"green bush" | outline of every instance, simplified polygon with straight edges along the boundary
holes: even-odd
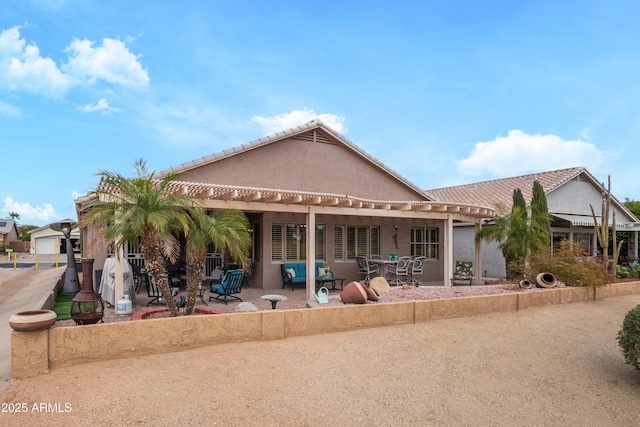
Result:
[[[526,268],[522,268],[523,272],[528,277],[536,277],[539,273],[546,272],[554,274],[558,280],[569,286],[579,287],[580,286],[603,286],[613,281],[613,277],[607,273],[599,259],[589,256],[578,246],[574,247],[569,241],[564,240],[552,254],[549,248],[544,248],[534,253],[529,257],[529,261]]]
[[[619,278],[626,278],[630,277],[630,272],[627,268],[623,266],[617,265],[616,268],[616,277]]]
[[[638,370],[640,370],[640,304],[627,313],[623,322],[622,328],[619,332],[617,338],[625,358],[625,362],[634,366]]]

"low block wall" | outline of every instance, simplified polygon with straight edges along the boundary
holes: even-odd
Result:
[[[427,322],[433,320],[515,311],[549,305],[593,301],[599,299],[630,294],[640,294],[640,281],[608,285],[602,288],[562,288],[528,292],[437,300],[385,303],[292,310],[267,310],[258,312],[222,314],[155,319],[81,326],[63,327],[34,332],[12,332],[12,377],[17,379],[37,376],[56,368],[82,363],[178,351],[217,344],[261,340],[273,340],[299,336],[324,334],[358,329]]]

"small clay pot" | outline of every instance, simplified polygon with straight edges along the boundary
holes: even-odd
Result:
[[[34,331],[48,329],[56,323],[57,317],[56,313],[51,310],[33,310],[29,311],[19,312],[10,316],[9,320],[9,324],[12,329],[16,331]]]

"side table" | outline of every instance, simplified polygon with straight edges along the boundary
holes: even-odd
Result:
[[[272,309],[276,309],[277,302],[282,301],[287,299],[287,297],[285,296],[279,295],[275,295],[271,294],[273,295],[265,295],[260,298],[266,300],[271,301]]]

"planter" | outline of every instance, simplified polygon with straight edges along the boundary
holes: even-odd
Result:
[[[170,310],[167,308],[156,308],[158,309],[153,309],[142,311],[136,313],[131,316],[131,320],[142,320],[152,315],[158,313],[167,312]],[[224,314],[223,312],[203,307],[194,307],[194,313],[201,314]]]
[[[556,286],[557,282],[556,276],[552,274],[547,272],[545,272],[537,275],[536,280],[536,286],[544,288],[552,288]]]
[[[30,311],[19,312],[10,316],[9,320],[9,324],[12,329],[16,331],[35,331],[47,329],[54,325],[57,319],[57,316],[55,312],[51,310],[34,310]]]

